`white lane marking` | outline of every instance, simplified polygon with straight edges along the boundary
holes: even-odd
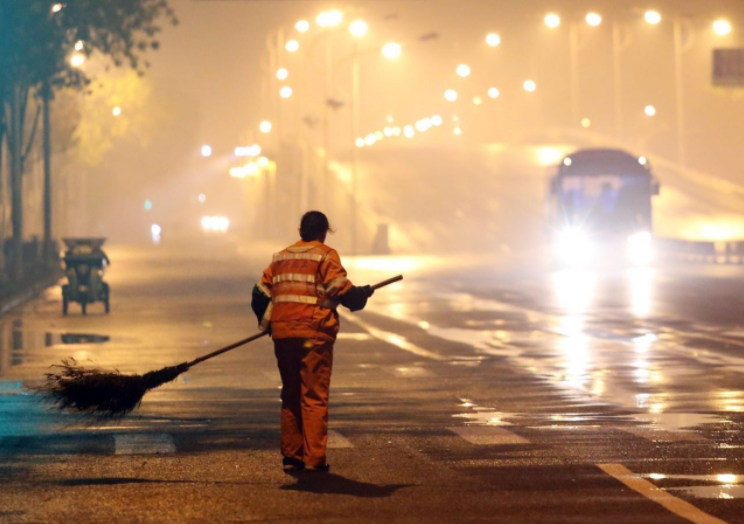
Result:
[[[699,433],[692,430],[669,430],[643,427],[617,428],[622,431],[633,435],[638,436],[653,442],[706,442],[709,440]]]
[[[689,503],[672,495],[631,471],[621,464],[598,464],[599,468],[631,489],[639,493],[650,500],[659,504],[669,511],[696,524],[727,524],[726,522],[710,515]]]
[[[426,378],[435,376],[435,374],[429,370],[420,367],[414,366],[401,366],[390,369],[385,370],[389,372],[395,376],[401,378]]]
[[[126,434],[122,435],[115,435],[115,455],[161,454],[175,453],[176,449],[174,442],[171,436],[167,434]]]
[[[342,312],[342,316],[346,319],[367,331],[371,335],[376,338],[416,355],[438,361],[446,361],[448,359],[438,354],[415,345],[409,342],[403,337],[394,333],[385,331],[377,328],[360,319],[360,318],[350,313]]]
[[[352,442],[338,432],[334,430],[328,430],[328,438],[327,447],[330,449],[346,449],[354,447]]]
[[[491,426],[461,426],[446,428],[450,431],[456,434],[465,440],[473,444],[480,445],[524,444],[529,444],[528,440],[512,432],[501,427]]]

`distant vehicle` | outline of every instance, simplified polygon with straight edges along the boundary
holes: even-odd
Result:
[[[557,174],[551,178],[548,205],[549,238],[554,247],[557,264],[561,266],[585,266],[608,262],[634,266],[648,265],[653,259],[653,230],[652,197],[660,193],[659,183],[653,177],[648,160],[644,157],[635,157],[624,151],[609,149],[588,149],[578,151],[564,158],[558,168]]]
[[[96,302],[103,302],[106,314],[110,312],[110,287],[103,279],[104,271],[109,262],[108,258],[101,248],[105,242],[106,238],[65,238],[63,240],[67,248],[64,257],[65,268],[68,283],[62,286],[63,314],[67,316],[70,302],[76,302],[80,304],[83,315],[87,314],[87,305]]]

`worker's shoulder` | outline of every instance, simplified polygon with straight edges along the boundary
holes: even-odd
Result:
[[[274,254],[273,258],[276,260],[279,258],[284,258],[288,254],[295,254],[295,255],[307,253],[317,255],[322,254],[324,258],[332,255],[339,256],[335,249],[320,242],[316,241],[307,242],[299,241]]]

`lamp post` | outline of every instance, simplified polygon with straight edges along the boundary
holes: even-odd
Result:
[[[684,54],[688,52],[692,47],[694,42],[694,36],[689,19],[675,16],[674,25],[675,81],[676,115],[677,157],[679,164],[684,165],[686,161],[685,130],[685,121],[686,119],[684,101],[685,97],[684,86],[684,66],[683,62]],[[685,32],[686,28],[689,36],[686,40],[685,36]]]
[[[616,135],[618,140],[624,141],[624,113],[623,109],[624,103],[624,98],[622,78],[622,53],[629,48],[633,39],[628,32],[624,32],[622,26],[617,22],[613,22],[613,69],[614,91],[614,104]]]

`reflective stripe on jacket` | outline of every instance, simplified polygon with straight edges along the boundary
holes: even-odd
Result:
[[[265,271],[259,287],[271,300],[271,304],[264,317],[261,325],[265,329],[271,321],[272,335],[275,339],[292,338],[312,338],[334,342],[340,325],[336,308],[339,298],[350,290],[352,286],[341,263],[336,251],[319,242],[305,242],[301,241],[274,255],[272,263]]]

